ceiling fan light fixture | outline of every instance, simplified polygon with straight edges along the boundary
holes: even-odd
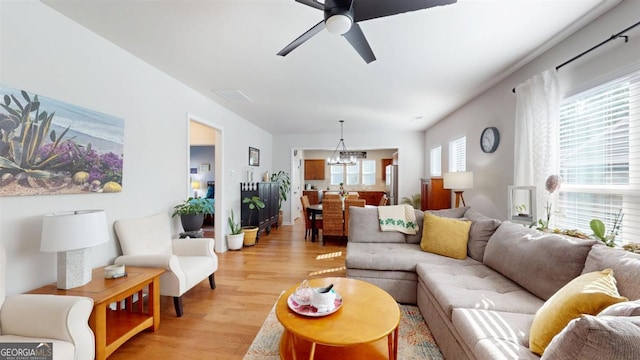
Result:
[[[347,15],[341,14],[333,15],[326,19],[325,24],[328,31],[333,34],[342,35],[349,31],[351,27],[353,22],[352,18]]]

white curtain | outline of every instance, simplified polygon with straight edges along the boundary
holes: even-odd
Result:
[[[537,75],[516,87],[517,104],[516,109],[514,146],[514,185],[536,187],[536,196],[537,218],[546,219],[546,212],[545,208],[549,203],[555,214],[556,208],[557,192],[550,196],[545,189],[545,180],[550,175],[558,173],[559,154],[559,108],[560,104],[559,89],[556,69],[551,69]]]

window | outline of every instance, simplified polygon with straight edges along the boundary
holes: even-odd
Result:
[[[362,160],[362,185],[375,185],[376,181],[376,160]]]
[[[376,181],[376,160],[360,160],[354,165],[331,165],[331,185],[338,185],[342,182],[346,185],[375,185]]]
[[[640,155],[640,82],[640,70],[630,75],[619,78],[576,95],[563,101],[560,110],[560,173],[563,183],[560,189],[558,206],[561,214],[556,221],[557,226],[566,229],[577,229],[591,235],[589,223],[594,218],[604,221],[608,234],[619,211],[624,212],[624,219],[616,240],[617,243],[640,242]]]
[[[440,176],[442,175],[441,164],[441,146],[437,146],[437,147],[431,149],[430,154],[430,175],[433,176]]]
[[[454,140],[449,143],[449,172],[466,172],[466,137],[464,136]]]
[[[331,176],[330,181],[331,185],[338,185],[345,182],[344,165],[331,165],[330,168]]]

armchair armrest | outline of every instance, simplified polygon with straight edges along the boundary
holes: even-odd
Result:
[[[181,273],[179,262],[176,256],[171,254],[154,254],[150,255],[123,255],[116,258],[114,264],[118,265],[123,264],[130,266],[143,267],[149,267],[160,268],[175,272],[177,271]]]
[[[0,311],[0,322],[3,334],[29,337],[57,339],[73,343],[76,349],[76,354],[83,354],[82,358],[93,359],[95,355],[95,342],[94,335],[88,324],[89,318],[93,308],[93,299],[85,297],[54,295],[20,294],[7,297]]]
[[[215,240],[211,238],[192,238],[188,239],[172,239],[173,252],[175,255],[182,256],[206,256],[214,258],[216,256],[213,251]]]

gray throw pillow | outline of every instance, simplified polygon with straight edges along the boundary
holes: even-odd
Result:
[[[483,261],[486,246],[490,238],[496,230],[501,224],[500,220],[490,218],[473,209],[470,209],[464,213],[464,217],[473,222],[469,231],[469,237],[467,245],[467,250],[469,257],[481,262]]]
[[[640,300],[636,300],[634,301],[630,301],[614,304],[606,308],[596,315],[599,316],[640,316]]]
[[[553,339],[544,352],[542,359],[565,360],[573,360],[636,359],[640,353],[640,317],[598,316],[585,315],[573,320],[557,335]]]

